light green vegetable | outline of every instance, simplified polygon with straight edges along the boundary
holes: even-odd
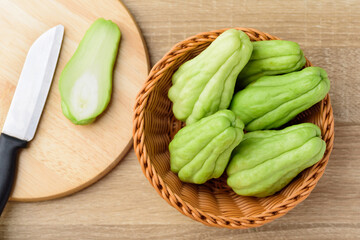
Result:
[[[237,194],[247,196],[265,197],[273,194],[285,187],[290,181],[302,171],[318,162],[324,155],[326,144],[321,138],[321,134],[320,130],[316,125],[309,123],[297,124],[278,131],[277,130],[257,131],[245,134],[243,140],[238,147],[236,147],[233,153],[232,158],[227,169],[228,178],[227,183]]]
[[[260,41],[252,42],[253,47],[253,51],[251,57],[249,61],[240,73],[236,85],[236,89],[239,90],[243,88],[260,77],[265,76],[275,75],[292,72],[300,69],[306,64],[306,60],[302,51],[297,43],[291,41],[279,40],[270,40],[268,41]]]
[[[169,89],[168,96],[173,103],[173,113],[178,120],[185,121],[188,125],[193,123],[222,109],[227,109],[233,96],[236,79],[239,73],[248,61],[252,51],[252,45],[248,37],[244,32],[233,29],[224,32],[199,55],[191,60],[186,62],[173,74],[172,79],[173,86]]]
[[[100,18],[95,21],[87,31],[80,43],[76,51],[67,64],[61,74],[60,78],[59,87],[61,95],[61,103],[63,114],[75,124],[83,125],[93,122],[97,116],[101,114],[106,108],[111,98],[113,69],[117,54],[121,35],[120,31],[117,25],[111,21]]]
[[[330,84],[326,71],[318,67],[309,67],[300,71],[277,76],[264,76],[256,80],[245,88],[234,95],[230,108],[244,123],[246,131],[251,131],[277,128],[288,122],[301,112],[309,108],[324,98],[330,88]]]
[[[231,153],[235,147],[239,144],[244,134],[243,129],[244,125],[240,119],[236,117],[234,113],[229,110],[221,110],[216,113],[190,125],[186,126],[179,131],[169,145],[171,170],[177,174],[182,181],[187,182],[201,184],[212,178],[217,178],[221,176],[225,169],[229,161]]]

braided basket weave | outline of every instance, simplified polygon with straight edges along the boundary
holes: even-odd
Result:
[[[227,29],[202,33],[189,38],[175,45],[152,69],[142,89],[137,97],[134,111],[133,130],[134,148],[144,174],[162,198],[183,214],[204,224],[211,226],[242,229],[260,226],[282,216],[308,197],[323,174],[333,147],[334,129],[333,112],[328,95],[319,103],[298,115],[290,124],[305,122],[312,122],[320,127],[323,139],[326,143],[326,150],[323,158],[315,165],[305,170],[286,187],[275,195],[264,198],[247,197],[237,195],[227,186],[225,176],[208,181],[206,184],[198,185],[180,182],[178,176],[170,171],[170,166],[168,145],[175,134],[184,125],[173,116],[171,103],[167,96],[168,91],[171,86],[171,77],[182,63],[196,56],[221,34]],[[235,28],[245,32],[252,41],[274,40],[278,38],[254,29],[246,28]],[[307,60],[306,68],[312,64]]]

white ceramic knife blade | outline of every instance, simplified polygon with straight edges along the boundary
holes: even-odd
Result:
[[[28,142],[32,140],[35,134],[47,97],[52,81],[59,55],[64,32],[64,28],[61,24],[43,33],[33,44],[28,52],[14,95],[8,112],[2,132],[8,135]]]

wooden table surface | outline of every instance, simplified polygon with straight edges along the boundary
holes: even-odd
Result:
[[[152,66],[177,42],[199,32],[228,27],[253,27],[285,39],[298,42],[313,64],[327,69],[331,82],[331,95],[335,118],[335,143],[333,152],[324,175],[315,189],[308,198],[289,213],[281,218],[260,228],[244,230],[232,230],[207,227],[184,216],[165,202],[150,185],[142,173],[134,152],[130,151],[125,158],[110,174],[94,185],[74,195],[56,200],[34,203],[9,203],[0,220],[0,239],[167,239],[342,239],[359,239],[360,233],[360,137],[360,56],[360,0],[327,1],[251,0],[234,1],[200,0],[196,1],[186,0],[179,1],[175,0],[158,1],[154,0],[124,0],[140,26],[148,46]]]

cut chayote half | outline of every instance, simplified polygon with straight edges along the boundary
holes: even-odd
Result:
[[[59,87],[61,95],[61,103],[63,114],[75,124],[83,125],[93,122],[97,116],[101,114],[106,108],[110,100],[112,91],[112,80],[114,64],[117,56],[121,33],[117,25],[111,21],[100,18],[92,24],[81,41],[76,51],[67,64],[61,74],[60,78]]]

